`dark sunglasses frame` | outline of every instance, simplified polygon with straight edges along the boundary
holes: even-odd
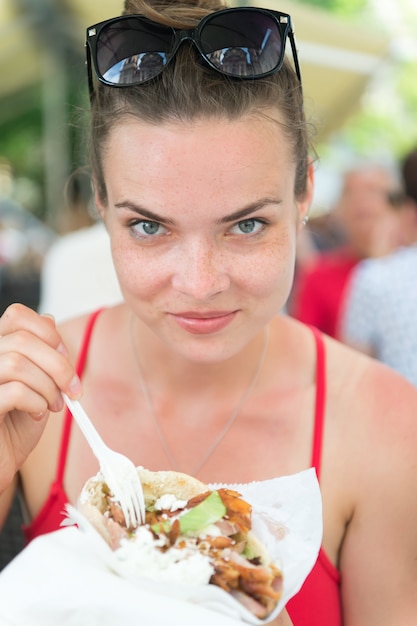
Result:
[[[97,78],[101,83],[114,87],[127,87],[144,83],[159,76],[175,55],[180,45],[185,41],[191,41],[196,47],[205,63],[214,70],[232,79],[251,80],[265,77],[274,74],[280,70],[285,57],[286,41],[288,36],[290,42],[296,75],[301,83],[301,75],[293,30],[290,15],[277,11],[253,7],[236,7],[213,12],[204,17],[194,29],[178,29],[166,27],[174,36],[172,48],[166,65],[156,74],[152,78],[135,83],[119,84],[106,80],[100,72],[97,54],[98,44],[102,30],[110,25],[120,23],[121,26],[125,20],[131,20],[137,18],[150,24],[156,23],[141,15],[125,15],[103,21],[86,29],[86,59],[90,99],[92,102],[94,95],[93,75],[92,67]],[[224,72],[210,61],[200,44],[201,38],[201,33],[209,22],[223,14],[239,13],[247,13],[249,25],[252,17],[256,14],[266,15],[273,20],[279,32],[281,40],[281,53],[277,64],[270,70],[266,72],[248,76],[237,76]]]

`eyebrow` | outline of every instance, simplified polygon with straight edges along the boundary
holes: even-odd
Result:
[[[217,220],[217,223],[221,224],[225,224],[242,219],[249,215],[262,209],[271,204],[280,204],[281,200],[271,197],[267,197],[256,201],[241,209]],[[172,225],[176,222],[172,219],[161,216],[154,212],[144,208],[129,201],[122,201],[114,204],[116,208],[125,208],[131,210],[152,221],[169,225]]]
[[[222,224],[231,222],[242,219],[251,214],[264,208],[268,205],[273,204],[279,204],[282,202],[276,198],[267,197],[250,204],[242,209],[225,216],[217,221]]]
[[[128,209],[152,221],[172,225],[175,223],[174,220],[161,216],[151,211],[133,203],[129,201],[124,201],[115,203],[115,208]]]

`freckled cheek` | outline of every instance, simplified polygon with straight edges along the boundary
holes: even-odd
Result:
[[[216,266],[215,271],[229,274],[231,288],[236,287],[249,294],[259,298],[274,297],[283,305],[289,293],[293,280],[295,260],[295,243],[292,238],[284,235],[265,245],[261,246],[257,252],[243,257],[236,256],[232,259],[226,258],[224,262],[227,269],[221,267],[222,263]],[[145,299],[161,293],[163,288],[170,288],[173,274],[173,268],[177,265],[169,255],[151,259],[149,255],[138,255],[137,250],[128,250],[125,246],[113,247],[113,256],[116,270],[122,290],[126,296],[130,293]],[[214,268],[207,268],[208,272]]]
[[[169,264],[160,259],[157,263],[147,256],[140,255],[134,250],[127,250],[126,247],[113,247],[113,258],[116,271],[122,291],[127,298],[129,294],[145,298],[159,292],[163,283],[166,282],[170,274]]]
[[[255,295],[259,297],[266,297],[274,294],[278,299],[283,301],[287,298],[293,282],[295,261],[295,243],[290,239],[286,237],[275,241],[262,249],[262,253],[256,258],[252,258],[250,263],[246,269],[244,278],[247,288]]]

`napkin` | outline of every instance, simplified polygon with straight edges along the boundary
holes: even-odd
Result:
[[[264,624],[275,618],[289,600],[301,587],[317,558],[322,538],[322,520],[320,491],[315,471],[311,469],[290,476],[242,485],[222,485],[238,491],[253,507],[253,530],[265,544],[273,559],[278,561],[283,573],[283,595],[274,612],[265,620],[259,620],[227,593],[213,585],[173,585],[149,580],[139,572],[134,575],[117,559],[115,554],[80,512],[70,506],[69,521],[78,523],[78,527],[70,526],[35,539],[0,573],[0,625],[5,626],[108,626],[136,626],[150,623],[154,626],[164,626],[168,623],[179,623],[183,626],[236,626],[240,623]]]

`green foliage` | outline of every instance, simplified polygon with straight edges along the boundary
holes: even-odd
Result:
[[[402,97],[407,116],[417,119],[417,61],[412,62],[410,61],[403,64],[398,80],[398,90]]]
[[[45,193],[45,170],[42,101],[42,95],[41,86],[39,85],[0,100],[0,161],[5,161],[10,164],[11,170],[15,179],[29,179],[36,190],[36,194],[33,199],[33,204],[24,207],[43,219],[48,219],[45,213],[46,208]],[[74,79],[69,96],[68,109],[69,123],[70,160],[75,168],[84,162],[85,155],[81,153],[85,148],[82,142],[84,138],[83,131],[80,127],[83,120],[77,120],[74,112],[84,92],[80,93],[79,83]]]
[[[367,4],[367,0],[302,0],[302,3],[314,6],[321,9],[326,10],[341,16],[347,17],[356,16],[358,12],[364,10]]]
[[[27,108],[17,115],[11,120],[7,120],[4,124],[0,126],[1,138],[1,156],[9,160],[16,175],[28,174],[38,178],[41,166],[40,149],[42,124],[41,119],[41,107],[36,92],[30,91],[25,97],[34,104]],[[19,110],[19,101],[12,98],[4,102],[3,106],[11,109],[16,108]]]
[[[347,123],[340,133],[343,137],[343,141],[350,146],[350,149],[362,156],[390,154],[398,159],[413,146],[417,145],[417,82],[415,78],[417,74],[417,61],[408,61],[406,62],[399,62],[393,67],[387,80],[389,87],[384,94],[384,85],[382,85],[373,97],[371,102],[362,107]]]
[[[44,180],[42,146],[42,121],[40,87],[33,87],[21,93],[15,94],[5,99],[0,101],[0,159],[9,164],[15,180],[28,179],[37,191],[33,199],[34,205],[24,207],[31,210],[39,217],[43,217],[44,205]]]

